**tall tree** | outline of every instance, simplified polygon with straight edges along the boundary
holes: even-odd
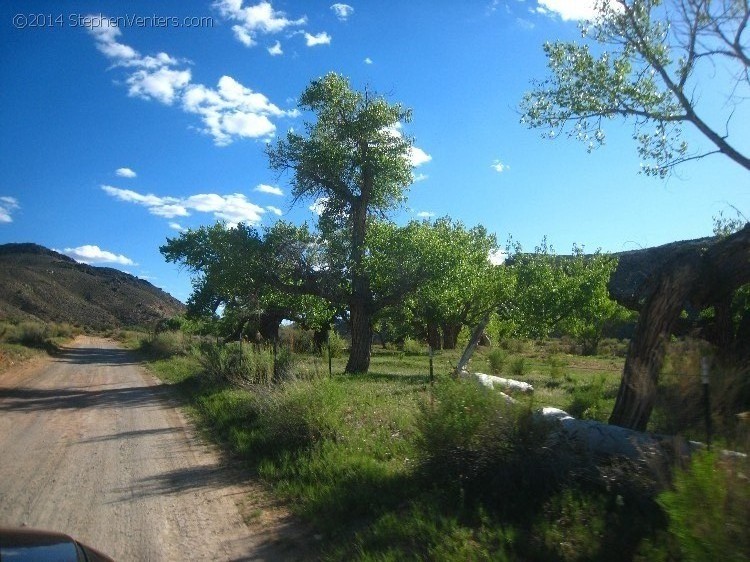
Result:
[[[353,90],[346,79],[332,73],[310,83],[299,99],[300,108],[314,113],[317,120],[305,124],[304,135],[290,131],[285,138],[267,148],[271,168],[280,172],[291,171],[293,199],[315,200],[322,210],[319,226],[324,236],[336,229],[347,231],[345,242],[348,258],[345,270],[348,282],[348,302],[352,339],[351,351],[346,368],[346,372],[365,372],[369,369],[373,313],[373,295],[369,276],[364,265],[366,237],[370,218],[384,214],[404,200],[405,190],[413,181],[410,157],[411,141],[399,133],[399,124],[410,121],[410,111],[379,96]]]
[[[625,317],[627,311],[610,298],[607,292],[608,281],[617,264],[617,259],[598,251],[593,254],[585,254],[582,247],[574,245],[571,255],[558,256],[545,238],[533,253],[525,253],[518,244],[508,244],[512,249],[506,263],[514,279],[512,296],[499,311],[501,320],[511,324],[510,332],[523,337],[544,338],[555,332],[569,334],[577,339],[587,354],[595,354],[605,328],[610,324]]]
[[[590,150],[605,142],[603,124],[606,119],[627,118],[634,122],[634,138],[638,143],[644,173],[665,177],[676,164],[716,153],[723,154],[750,171],[750,157],[730,139],[730,122],[740,104],[750,93],[748,24],[750,12],[747,0],[597,0],[598,12],[594,20],[582,25],[582,35],[597,44],[598,57],[587,46],[571,42],[546,43],[544,47],[551,75],[546,79],[534,82],[534,89],[525,95],[521,105],[524,122],[531,127],[547,129],[546,135],[554,137],[563,131],[587,144]],[[728,86],[722,94],[723,112],[708,98],[702,106],[699,92],[707,90],[717,73],[719,81],[726,78]],[[689,124],[712,144],[710,149],[691,152],[682,137],[682,127]]]
[[[228,228],[222,223],[183,232],[160,248],[167,261],[181,264],[193,272],[193,292],[188,302],[190,314],[211,318],[219,307],[224,307],[223,324],[227,336],[235,337],[240,333],[257,332],[268,341],[276,339],[281,321],[285,319],[294,320],[309,328],[325,330],[334,315],[334,310],[329,304],[329,276],[320,245],[305,225],[299,227],[280,221],[263,231],[243,224]]]

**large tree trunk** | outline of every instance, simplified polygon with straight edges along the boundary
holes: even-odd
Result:
[[[346,367],[344,372],[351,373],[366,373],[369,369],[371,350],[372,331],[370,314],[367,310],[366,303],[355,301],[350,304],[351,336],[351,346],[350,353]]]
[[[345,372],[350,373],[366,373],[369,369],[371,349],[372,331],[372,313],[370,307],[372,296],[368,275],[364,270],[363,260],[364,256],[368,200],[366,196],[369,191],[367,177],[364,184],[363,195],[357,198],[352,210],[352,244],[351,253],[352,275],[352,293],[350,299],[351,345],[350,353]]]
[[[431,348],[434,351],[442,349],[442,345],[440,331],[438,325],[431,322],[427,324],[427,338],[428,344]]]
[[[461,326],[460,324],[443,324],[442,327],[443,337],[443,341],[444,349],[448,349],[451,350],[456,348],[458,336],[460,332]]]
[[[616,403],[608,423],[639,431],[645,430],[655,402],[658,378],[664,359],[666,348],[672,329],[682,310],[696,277],[695,263],[689,262],[663,274],[654,291],[643,307],[633,336],[631,340]]]
[[[742,230],[724,239],[691,246],[688,242],[684,248],[675,247],[674,251],[655,262],[656,266],[639,268],[639,274],[644,278],[635,291],[625,292],[627,299],[619,300],[623,304],[638,305],[638,296],[646,298],[640,307],[640,317],[630,345],[614,409],[609,421],[613,424],[636,430],[645,430],[655,401],[657,384],[665,353],[665,345],[684,306],[688,303],[699,309],[719,304],[717,312],[720,317],[727,315],[720,303],[730,302],[731,296],[740,286],[750,282],[750,224]],[[726,339],[726,335],[719,335],[719,341]]]

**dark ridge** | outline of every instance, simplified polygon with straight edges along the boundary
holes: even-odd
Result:
[[[83,327],[101,330],[122,327],[150,327],[163,319],[185,312],[184,304],[147,281],[116,269],[83,264],[50,249],[31,243],[0,244],[0,320],[20,321],[31,320],[50,322],[64,322]]]

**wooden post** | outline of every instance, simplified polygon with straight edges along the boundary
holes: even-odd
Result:
[[[331,332],[329,329],[327,340],[328,359],[328,363],[329,377],[332,377],[332,362],[331,349],[330,340],[331,336]]]
[[[433,348],[430,346],[428,347],[429,351],[429,377],[430,385],[434,387],[434,380],[433,359]]]
[[[710,358],[705,356],[701,358],[701,380],[703,388],[703,393],[704,413],[706,428],[706,436],[707,446],[710,451],[711,446],[712,432],[710,397],[709,381],[710,373]]]

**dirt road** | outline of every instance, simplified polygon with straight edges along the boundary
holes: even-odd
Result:
[[[253,500],[253,485],[222,465],[216,453],[198,440],[170,399],[169,391],[134,362],[133,355],[105,339],[82,338],[58,357],[36,365],[0,373],[0,525],[33,527],[65,532],[119,560],[280,560],[298,557],[295,546],[278,540],[290,522],[275,517],[268,525],[246,524],[238,507]],[[252,508],[256,519],[264,509]]]

